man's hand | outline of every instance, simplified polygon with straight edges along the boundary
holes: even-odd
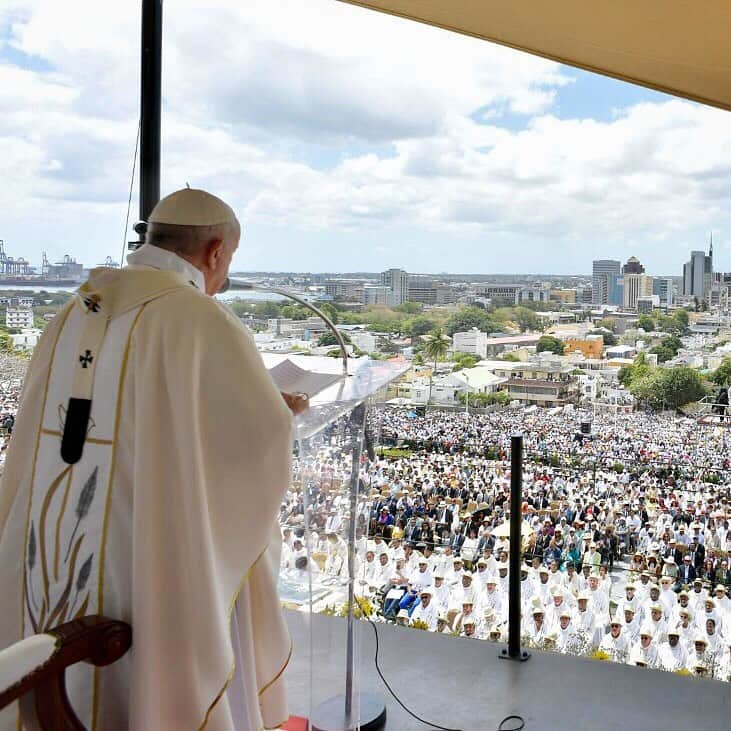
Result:
[[[284,392],[281,392],[283,399],[294,415],[297,415],[309,408],[309,395],[302,393],[296,393],[292,394]]]

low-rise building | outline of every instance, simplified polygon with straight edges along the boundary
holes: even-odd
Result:
[[[565,341],[565,353],[569,354],[577,351],[581,352],[584,357],[590,359],[601,359],[602,357],[604,348],[603,339],[601,335],[589,336],[585,339],[573,338],[567,338]]]
[[[352,344],[360,350],[367,353],[378,352],[379,348],[379,337],[371,332],[357,331],[352,331],[349,335]]]
[[[490,337],[486,339],[486,353],[483,357],[494,357],[503,353],[516,351],[528,347],[535,347],[541,336],[540,334],[529,334],[525,335]]]
[[[6,312],[6,327],[10,329],[16,329],[20,330],[33,328],[34,321],[33,310],[31,307],[7,307]]]
[[[316,316],[300,320],[296,320],[289,318],[270,318],[267,322],[267,331],[279,337],[301,337],[313,334],[319,334],[327,330],[327,326],[323,320]]]
[[[454,333],[453,338],[452,347],[453,351],[477,356],[479,358],[485,358],[487,355],[487,344],[488,338],[487,333],[483,332],[476,328],[467,331]]]
[[[42,332],[41,329],[32,328],[23,330],[19,333],[11,334],[9,336],[15,350],[32,351],[37,344],[41,336]]]

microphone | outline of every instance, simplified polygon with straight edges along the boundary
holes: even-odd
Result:
[[[345,341],[331,318],[313,304],[301,297],[285,289],[257,284],[243,280],[237,280],[227,277],[225,281],[219,290],[219,295],[228,291],[259,291],[272,293],[291,300],[310,310],[323,320],[336,339],[340,350],[343,367],[343,375],[348,377],[348,353]]]

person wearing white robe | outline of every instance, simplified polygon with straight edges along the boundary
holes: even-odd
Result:
[[[347,574],[347,564],[344,558],[339,553],[336,546],[331,546],[330,551],[325,563],[324,571],[328,576],[340,577]]]
[[[667,623],[663,616],[663,606],[658,603],[654,603],[649,606],[649,617],[645,622],[652,630],[656,643],[660,644],[667,639]]]
[[[488,578],[484,591],[480,595],[480,599],[483,609],[491,608],[494,611],[496,623],[500,624],[507,620],[507,596],[497,586],[497,578],[493,576]]]
[[[379,587],[378,583],[380,579],[380,565],[375,559],[375,554],[371,547],[366,553],[366,561],[360,568],[357,574],[355,584],[355,590],[358,595],[367,597],[372,595]]]
[[[667,642],[662,643],[658,652],[658,666],[666,671],[673,672],[686,668],[688,660],[688,654],[685,646],[680,640],[680,633],[678,629],[670,629],[667,634],[668,637]]]
[[[135,649],[106,670],[78,664],[65,676],[72,704],[85,727],[141,730],[203,727],[217,731],[279,726],[288,716],[282,676],[292,650],[276,592],[282,538],[274,522],[290,482],[291,412],[265,369],[252,339],[238,318],[212,297],[223,285],[241,232],[233,210],[204,191],[182,190],[162,200],[150,215],[146,245],[129,256],[127,269],[96,268],[79,291],[46,328],[30,365],[0,490],[0,648],[78,615],[101,614],[132,623]],[[23,727],[16,703],[0,712],[0,729]],[[90,416],[67,417],[81,402],[90,403]],[[37,603],[58,609],[43,620]]]
[[[436,631],[438,618],[438,610],[432,600],[433,590],[429,587],[421,589],[420,596],[420,602],[412,612],[410,622],[412,625],[418,621],[425,622],[429,631]]]
[[[598,646],[603,636],[604,626],[597,624],[594,612],[589,606],[589,598],[588,593],[582,591],[577,598],[577,609],[575,619],[576,628],[585,638],[590,648],[594,649]]]
[[[604,636],[599,646],[600,650],[605,652],[610,655],[615,662],[626,662],[630,647],[628,642],[622,631],[622,625],[616,618],[610,622],[610,632]]]
[[[624,622],[623,625],[623,632],[631,644],[636,643],[639,639],[641,626],[632,604],[625,604],[622,608]]]
[[[446,584],[442,575],[444,573],[441,569],[437,569],[434,575],[432,588],[433,594],[432,602],[437,606],[438,611],[446,613],[448,611],[450,598],[450,589]]]
[[[649,625],[645,625],[639,632],[639,636],[636,640],[631,642],[631,648],[627,662],[629,665],[636,665],[640,664],[650,669],[654,669],[658,667],[658,652],[657,647],[653,641],[653,631]]]
[[[531,618],[527,623],[525,631],[528,637],[535,647],[542,647],[544,639],[549,630],[545,622],[545,612],[543,607],[536,602],[531,609]]]
[[[433,575],[428,566],[428,560],[422,556],[418,559],[417,568],[410,576],[409,584],[419,589],[431,586],[433,582]]]
[[[603,588],[599,585],[599,577],[595,575],[590,575],[587,593],[589,597],[590,605],[598,621],[604,623],[607,621],[609,613],[609,601],[606,593]]]
[[[579,643],[579,638],[575,629],[572,623],[572,612],[566,607],[559,613],[559,621],[554,631],[557,633],[556,646],[556,650],[564,654],[573,654],[578,651]]]

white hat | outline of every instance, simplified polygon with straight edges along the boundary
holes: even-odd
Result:
[[[402,618],[409,619],[409,615],[407,610],[406,609],[402,609],[397,613],[397,618]]]
[[[433,596],[433,590],[429,587],[427,587],[422,589],[419,593],[420,595],[424,595],[426,594],[430,596]]]
[[[213,226],[237,221],[236,215],[229,205],[214,195],[198,189],[184,188],[173,193],[160,200],[154,208],[149,217],[149,223],[156,223],[193,226]]]

